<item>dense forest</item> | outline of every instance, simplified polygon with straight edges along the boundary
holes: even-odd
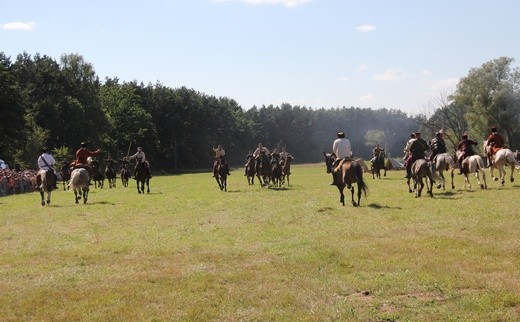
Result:
[[[296,163],[320,162],[324,151],[330,151],[337,131],[344,130],[350,140],[356,157],[370,158],[373,147],[378,143],[393,157],[402,157],[402,150],[411,132],[422,130],[424,139],[432,138],[436,130],[443,129],[448,145],[453,149],[464,131],[479,142],[486,137],[491,125],[497,125],[513,150],[520,146],[520,71],[512,66],[514,59],[505,57],[495,59],[469,71],[468,75],[460,80],[455,92],[440,98],[437,106],[432,106],[431,115],[409,115],[397,109],[376,109],[353,107],[331,108],[283,105],[244,108],[231,98],[210,96],[185,87],[170,88],[160,84],[143,84],[136,81],[122,82],[115,77],[100,81],[92,65],[76,54],[62,55],[59,61],[44,55],[19,54],[14,60],[0,52],[0,158],[11,164],[17,164],[24,168],[35,168],[40,149],[45,146],[59,160],[72,160],[75,151],[84,140],[91,149],[101,148],[103,157],[119,158],[135,152],[137,146],[142,146],[155,170],[176,170],[211,167],[213,153],[211,148],[218,144],[224,145],[229,163],[238,167],[244,163],[246,154],[261,142],[270,149],[285,147],[295,158]]]

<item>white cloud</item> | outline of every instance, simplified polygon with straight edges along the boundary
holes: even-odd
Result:
[[[448,79],[440,80],[434,83],[429,87],[433,90],[451,91],[456,89],[456,87],[460,80],[459,78],[450,78]]]
[[[365,24],[357,27],[355,29],[360,32],[370,32],[376,30],[376,27],[373,25],[369,24]]]
[[[2,29],[9,30],[21,30],[28,31],[33,30],[36,24],[34,23],[36,22],[23,23],[25,22],[10,22],[2,25]]]
[[[362,64],[357,68],[361,71],[365,71],[368,70],[368,66],[367,68],[366,64],[362,63],[364,64]]]
[[[273,4],[277,5],[279,4],[283,5],[288,8],[296,7],[312,1],[314,0],[238,0],[248,4],[257,5],[269,5]],[[211,1],[218,2],[226,2],[237,1],[235,0],[213,0]]]
[[[346,82],[350,80],[349,78],[345,76],[342,76],[338,78],[340,80],[338,81]]]
[[[376,102],[375,101],[375,96],[372,94],[368,94],[359,98],[360,101],[365,104],[370,103]]]
[[[421,75],[425,76],[429,76],[431,73],[431,71],[429,70],[422,70],[421,73]]]
[[[401,74],[401,71],[396,69],[388,69],[383,73],[374,75],[374,80],[379,81],[397,81],[401,79],[400,72]]]

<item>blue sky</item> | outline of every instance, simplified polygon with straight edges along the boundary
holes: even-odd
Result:
[[[361,1],[339,0],[166,0],[130,1],[90,0],[14,1],[3,2],[0,14],[0,50],[13,59],[20,53],[49,55],[57,60],[63,54],[79,54],[92,64],[99,78],[116,77],[123,81],[137,80],[146,84],[159,82],[171,88],[185,86],[206,94],[233,98],[246,110],[253,106],[289,104],[316,108],[351,107],[399,109],[411,114],[430,112],[443,96],[452,92],[459,79],[467,75],[470,68],[479,67],[487,61],[504,56],[520,59],[520,0],[483,1],[479,0],[399,0]]]

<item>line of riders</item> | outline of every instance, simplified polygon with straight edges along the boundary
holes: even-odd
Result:
[[[403,152],[405,153],[405,163],[406,173],[405,178],[410,178],[412,165],[417,159],[426,159],[426,152],[432,150],[428,160],[434,161],[435,157],[439,154],[448,152],[443,137],[443,131],[441,130],[436,133],[434,138],[428,143],[422,138],[420,132],[412,133],[407,143]],[[505,146],[505,140],[498,132],[496,126],[492,126],[491,131],[487,139],[487,144],[490,148],[488,154],[487,154],[488,166],[492,165],[494,154]],[[463,160],[468,157],[476,154],[472,147],[479,144],[476,141],[468,139],[468,133],[463,133],[461,141],[458,143],[457,150],[461,152],[458,160],[459,174],[462,174],[462,168]]]
[[[72,169],[81,168],[85,168],[88,172],[91,179],[94,174],[93,166],[100,164],[95,160],[89,162],[89,158],[94,158],[101,153],[101,148],[94,151],[88,151],[86,142],[82,142],[80,148],[75,152],[76,159],[69,163],[63,160],[62,165]],[[144,152],[143,152],[142,147],[138,147],[137,152],[133,155],[123,158],[123,162],[127,162],[134,159],[137,161],[134,170],[134,179],[137,179],[138,172],[142,169],[147,175],[148,179],[152,178],[149,163]],[[41,149],[41,154],[38,158],[37,162],[39,169],[50,170],[54,175],[56,184],[57,182],[56,161],[52,155],[48,153],[47,149],[45,147]],[[106,162],[108,167],[113,167],[115,161],[110,158]],[[54,189],[58,189],[55,183]]]
[[[283,167],[289,158],[291,160],[295,158],[291,154],[287,152],[285,147],[282,148],[280,153],[276,147],[271,153],[266,147],[264,147],[262,143],[258,143],[258,145],[255,151],[249,150],[246,159],[245,169],[244,176],[248,175],[247,171],[248,167],[252,165],[253,161],[255,165],[255,169],[259,169],[263,158],[265,157],[269,160],[270,164],[274,164],[278,163]],[[221,145],[216,146],[212,148],[215,153],[215,156],[213,166],[213,177],[217,177],[218,171],[219,166],[222,165],[227,170],[227,175],[231,175],[229,172],[229,168],[225,158],[225,151]]]

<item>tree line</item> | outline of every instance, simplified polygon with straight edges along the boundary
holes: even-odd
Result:
[[[377,109],[353,107],[316,108],[286,104],[244,108],[231,98],[211,96],[186,87],[170,88],[159,83],[146,85],[136,81],[122,82],[117,78],[110,78],[100,81],[91,64],[78,54],[62,55],[58,61],[46,55],[21,53],[13,61],[0,51],[0,105],[2,116],[0,122],[0,158],[11,164],[18,164],[23,168],[34,168],[41,148],[45,146],[59,161],[72,159],[81,142],[85,141],[92,148],[101,148],[103,157],[118,159],[135,152],[136,146],[142,146],[155,170],[179,170],[211,167],[213,155],[212,147],[219,144],[224,146],[229,164],[237,166],[242,165],[249,150],[254,150],[259,142],[270,149],[286,147],[298,163],[322,162],[324,152],[330,151],[338,130],[345,131],[352,144],[355,156],[370,158],[374,144],[379,144],[386,149],[388,155],[399,158],[410,133],[420,130],[426,133],[422,137],[433,137],[436,130],[441,129],[455,142],[463,131],[468,131],[476,137],[483,138],[491,124],[497,124],[511,144],[520,144],[519,110],[519,71],[510,67],[514,59],[502,57],[471,70],[460,82],[455,93],[449,95],[444,102],[435,108],[431,116],[408,114],[396,109]]]

